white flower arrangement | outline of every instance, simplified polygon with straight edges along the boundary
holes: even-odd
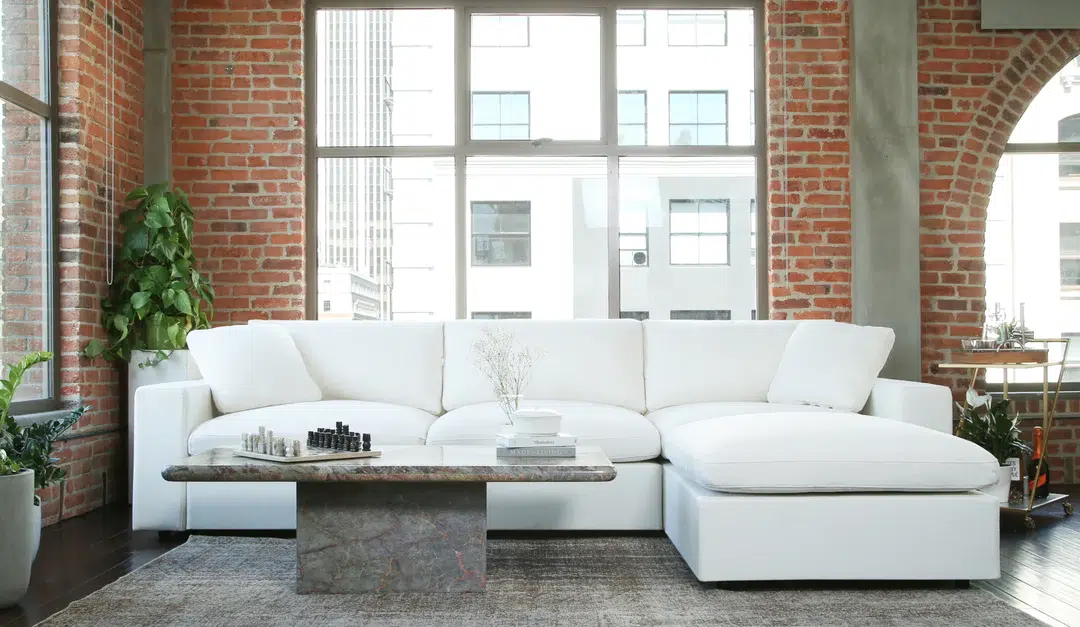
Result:
[[[540,350],[517,346],[514,333],[504,327],[496,325],[485,327],[482,332],[482,337],[473,343],[473,363],[480,373],[489,380],[500,407],[506,416],[510,424],[513,424],[513,414],[517,409],[530,380],[532,367],[542,354]]]

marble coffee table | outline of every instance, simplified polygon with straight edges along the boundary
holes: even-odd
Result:
[[[617,474],[611,462],[600,449],[579,447],[576,459],[499,459],[493,446],[385,446],[380,458],[287,464],[237,457],[228,449],[214,449],[165,468],[161,475],[170,482],[295,482],[297,486],[297,589],[299,593],[421,592],[478,592],[486,589],[486,499],[488,482],[528,482],[611,481]]]

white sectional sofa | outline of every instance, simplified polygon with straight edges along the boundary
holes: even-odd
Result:
[[[490,386],[473,367],[471,346],[488,324],[511,328],[518,343],[542,350],[527,391],[528,404],[563,412],[563,430],[578,435],[580,445],[599,446],[617,466],[617,478],[609,483],[490,484],[488,528],[530,530],[665,530],[700,579],[730,581],[768,579],[974,579],[998,576],[997,500],[974,490],[997,480],[994,458],[951,434],[951,393],[944,387],[876,378],[882,364],[847,367],[829,362],[844,355],[843,340],[808,368],[785,354],[796,331],[802,323],[783,321],[729,322],[602,320],[543,321],[462,321],[444,322],[263,322],[192,334],[191,347],[205,380],[142,387],[135,394],[134,528],[159,530],[286,529],[295,528],[295,485],[271,483],[167,483],[160,476],[164,466],[213,447],[236,446],[239,434],[263,426],[297,437],[340,420],[372,436],[374,444],[492,444],[504,421]],[[785,396],[814,396],[820,389],[839,387],[840,400],[769,402]],[[774,382],[786,368],[789,390],[778,390]],[[861,415],[836,408],[854,401]],[[250,352],[237,368],[236,350]]]

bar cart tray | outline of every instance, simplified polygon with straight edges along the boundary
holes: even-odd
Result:
[[[1021,364],[1032,363],[1042,364],[1047,362],[1049,358],[1049,349],[1004,349],[1000,350],[987,350],[953,351],[950,356],[954,363],[986,365]]]
[[[1055,505],[1062,505],[1066,516],[1072,515],[1074,511],[1074,507],[1069,500],[1070,496],[1066,494],[1052,493],[1046,497],[1034,500],[1029,510],[1024,504],[1027,499],[1012,500],[1007,504],[1001,505],[1000,510],[1003,513],[1018,514],[1025,514],[1025,526],[1029,529],[1035,529],[1034,521],[1029,514],[1034,511]]]

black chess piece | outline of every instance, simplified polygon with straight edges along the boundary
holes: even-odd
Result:
[[[369,433],[363,433],[362,436],[362,451],[371,451],[371,437]]]
[[[343,432],[342,431],[343,424],[341,421],[337,421],[336,424],[336,429],[335,433],[339,434]]]

